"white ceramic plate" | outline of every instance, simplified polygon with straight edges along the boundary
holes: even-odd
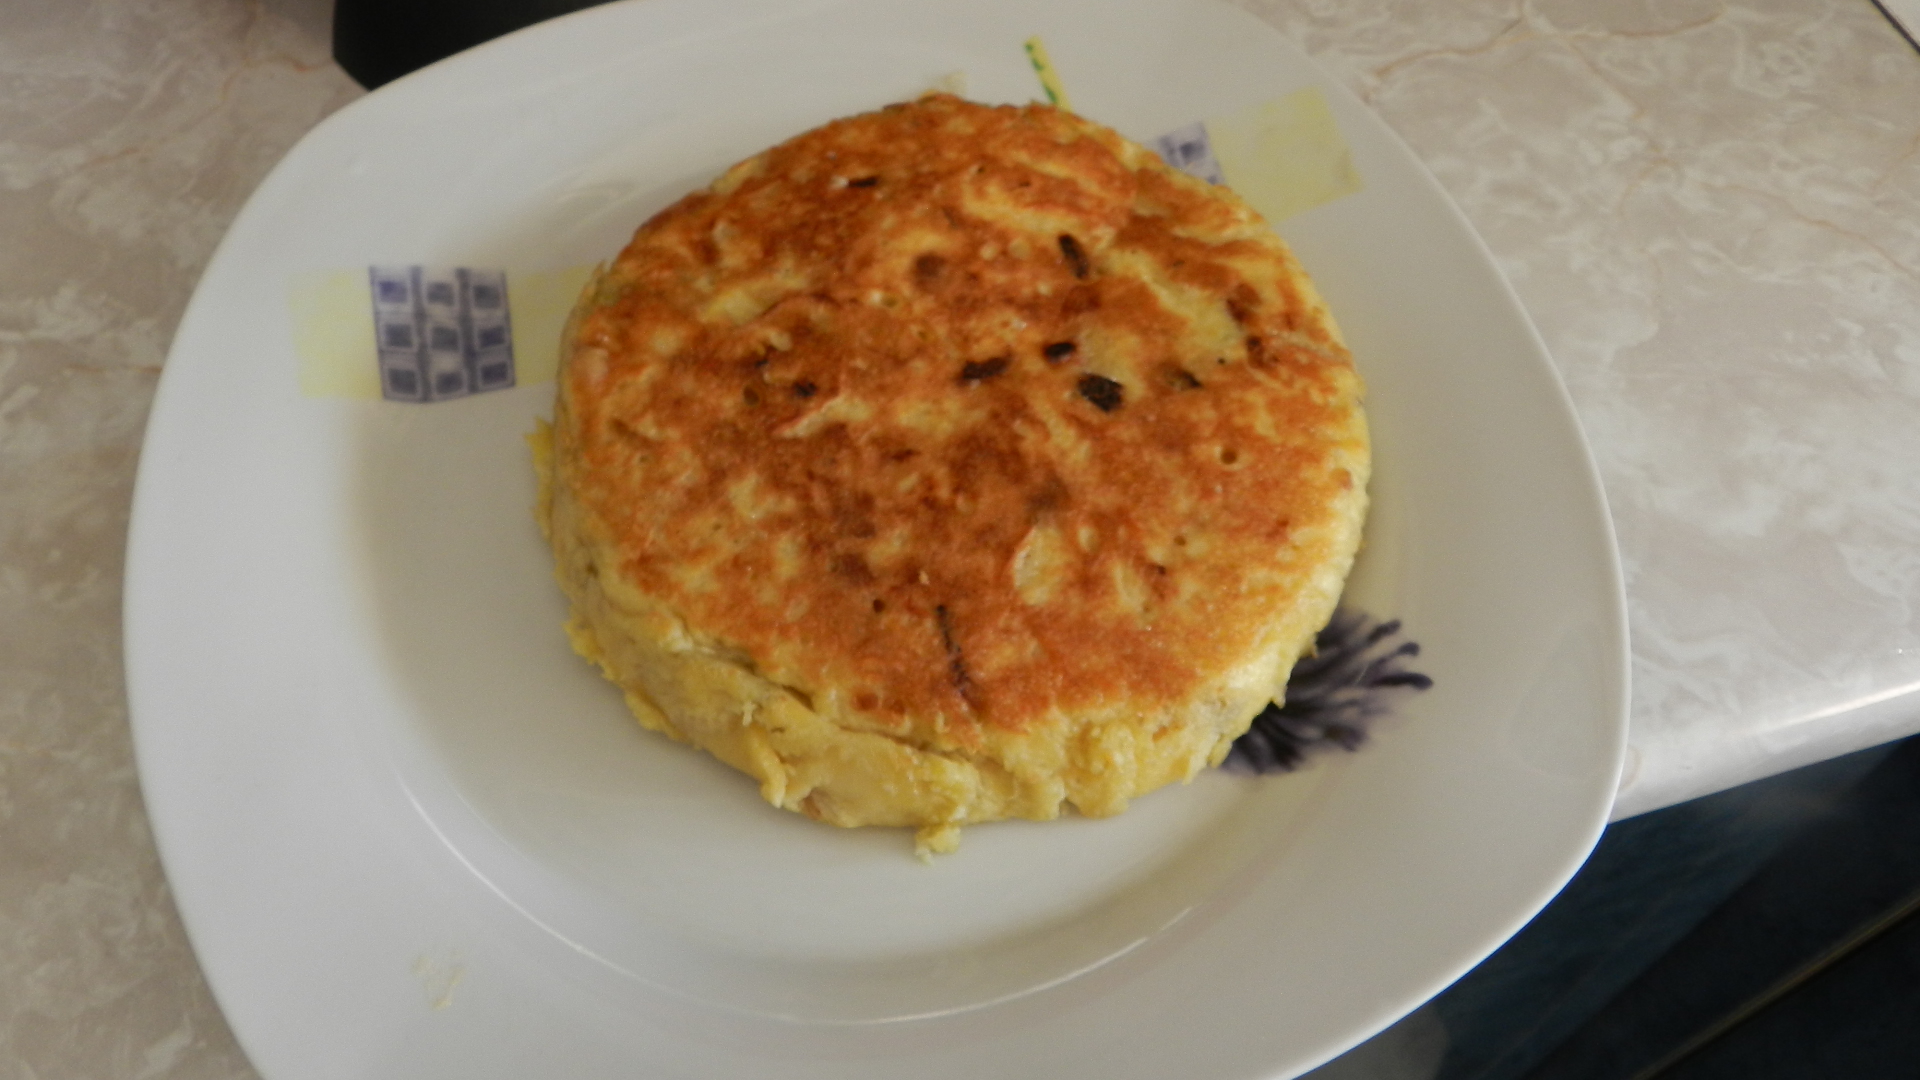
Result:
[[[203,966],[244,1047],[267,1077],[966,1077],[1233,1078],[1293,1074],[1341,1052],[1448,984],[1528,919],[1576,869],[1604,823],[1623,747],[1627,657],[1619,575],[1603,500],[1569,406],[1534,332],[1468,227],[1385,127],[1261,22],[1211,0],[1004,0],[932,3],[652,0],[591,10],[496,42],[384,88],[318,126],[259,188],[216,255],[181,326],[153,412],[136,500],[126,610],[130,688],[142,781],[170,878]],[[1042,34],[1081,111],[1140,139],[1315,84],[1331,102],[1366,188],[1286,222],[1282,229],[1325,291],[1369,380],[1377,451],[1376,507],[1350,603],[1404,622],[1437,686],[1407,700],[1370,746],[1287,778],[1212,776],[1144,799],[1120,819],[974,827],[959,854],[921,866],[898,831],[833,831],[762,806],[748,781],[633,726],[614,692],[566,648],[521,436],[549,406],[550,384],[425,406],[301,397],[287,295],[298,275],[396,262],[548,270],[608,258],[641,219],[737,159],[823,120],[913,95],[955,70],[982,101],[1037,96],[1021,42]]]

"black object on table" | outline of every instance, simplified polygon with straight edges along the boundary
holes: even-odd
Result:
[[[455,53],[548,18],[594,6],[602,0],[336,0],[332,44],[335,59],[350,76],[370,90]]]

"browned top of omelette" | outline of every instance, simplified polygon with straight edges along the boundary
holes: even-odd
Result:
[[[937,95],[824,125],[751,159],[647,221],[578,310],[559,396],[572,430],[559,476],[606,532],[628,583],[675,609],[688,631],[807,699],[826,694],[861,725],[931,746],[972,746],[986,728],[1020,732],[1051,717],[1126,703],[1165,709],[1268,648],[1277,611],[1332,561],[1343,574],[1364,502],[1367,449],[1359,382],[1333,323],[1283,243],[1234,195],[1179,174],[1105,128],[1047,106],[988,107]]]

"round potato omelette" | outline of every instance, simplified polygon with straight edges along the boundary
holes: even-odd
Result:
[[[652,218],[584,290],[565,335],[554,422],[534,439],[543,485],[540,512],[572,610],[570,640],[616,684],[643,726],[697,746],[755,779],[766,802],[837,826],[914,826],[921,854],[953,849],[962,825],[999,819],[1118,814],[1135,797],[1220,762],[1329,619],[1360,541],[1370,460],[1360,378],[1325,306],[1283,241],[1233,192],[1183,175],[1108,129],[1050,106],[990,107],[936,94],[821,126],[747,160]]]

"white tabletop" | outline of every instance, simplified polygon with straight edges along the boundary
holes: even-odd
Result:
[[[1624,561],[1634,654],[1631,744],[1615,817],[1631,815],[1920,730],[1920,160],[1920,57],[1870,3],[1723,4],[1704,2],[1667,5],[1495,4],[1398,5],[1392,18],[1316,17],[1292,2],[1255,5],[1364,96],[1415,149],[1480,231],[1539,327],[1574,399],[1605,483]]]
[[[1399,0],[1384,9],[1264,0],[1248,3],[1359,93],[1410,143],[1479,230],[1536,321],[1571,391],[1604,477],[1625,562],[1634,648],[1632,749],[1615,814],[1623,817],[1920,729],[1920,56],[1867,0],[1617,5]],[[360,93],[328,59],[328,0],[22,3],[0,4],[0,352],[0,1076],[217,1077],[252,1075],[215,1009],[183,938],[148,835],[131,761],[119,659],[119,581],[129,493],[142,425],[168,341],[200,269],[253,186],[307,128]]]

